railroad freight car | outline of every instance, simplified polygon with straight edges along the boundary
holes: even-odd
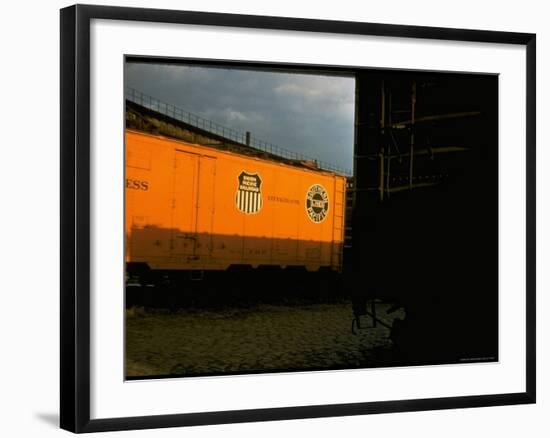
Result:
[[[231,266],[270,267],[301,267],[308,271],[316,271],[323,268],[338,272],[342,270],[346,181],[344,176],[323,170],[283,162],[251,154],[242,154],[130,130],[126,130],[125,219],[126,242],[125,253],[127,268],[145,266],[151,270],[185,270],[195,272],[228,270]]]

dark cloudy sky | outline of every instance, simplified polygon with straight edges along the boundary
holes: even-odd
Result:
[[[355,80],[350,77],[344,77],[234,69],[132,62],[127,64],[125,74],[125,85],[230,128],[241,131],[251,131],[253,137],[302,154],[348,169],[352,169],[354,117],[354,96]]]

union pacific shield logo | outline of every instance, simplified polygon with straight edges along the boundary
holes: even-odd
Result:
[[[322,185],[318,184],[313,184],[308,190],[306,196],[306,211],[309,217],[313,222],[318,223],[322,222],[326,218],[329,207],[329,201],[328,194],[326,190]]]
[[[261,210],[263,202],[262,200],[261,187],[262,182],[260,176],[257,174],[252,174],[242,171],[238,177],[238,185],[236,195],[236,206],[238,210],[246,214],[253,214],[257,213]]]

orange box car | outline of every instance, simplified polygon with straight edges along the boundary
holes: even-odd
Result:
[[[267,266],[302,266],[311,272],[325,266],[340,272],[342,265],[346,178],[334,173],[237,153],[138,132],[126,130],[126,182],[125,199],[126,263],[146,263],[150,269],[167,270],[224,270],[233,265]]]

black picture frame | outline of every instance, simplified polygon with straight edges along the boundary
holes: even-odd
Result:
[[[60,424],[61,428],[77,433],[137,429],[340,416],[536,403],[535,241],[536,63],[536,38],[535,34],[368,23],[213,13],[101,6],[75,5],[61,10],[60,31],[61,173],[61,275]],[[514,44],[526,47],[526,161],[527,167],[526,220],[526,358],[525,392],[407,400],[378,401],[373,402],[211,412],[205,412],[118,418],[90,419],[90,150],[90,22],[94,19],[120,20],[282,30],[393,37],[403,37],[454,41]]]

